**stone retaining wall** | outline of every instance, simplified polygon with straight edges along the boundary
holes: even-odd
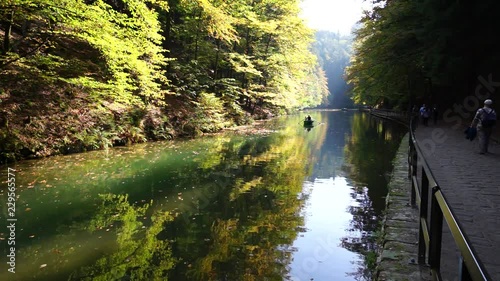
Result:
[[[378,281],[414,281],[431,280],[430,271],[426,265],[417,265],[418,237],[418,210],[410,206],[410,181],[408,177],[408,161],[407,163],[409,134],[403,138],[399,149],[393,162],[393,170],[388,188],[389,192],[386,201],[386,214],[383,222],[381,243],[377,261],[377,267],[374,279]]]

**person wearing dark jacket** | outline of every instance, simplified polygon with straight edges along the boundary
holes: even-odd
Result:
[[[424,104],[423,104],[419,111],[422,119],[422,123],[424,126],[428,126],[428,122],[430,115],[430,111],[428,107]]]
[[[432,124],[436,125],[437,123],[439,113],[437,105],[435,104],[432,109],[433,121],[434,123]]]

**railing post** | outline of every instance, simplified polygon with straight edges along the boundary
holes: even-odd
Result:
[[[467,267],[462,256],[460,256],[459,263],[460,261],[459,268],[459,275],[458,280],[461,281],[473,281],[472,277],[470,275]]]
[[[440,274],[441,255],[442,235],[443,218],[443,214],[436,197],[436,193],[440,191],[439,187],[435,186],[432,190],[431,210],[430,217],[430,233],[429,237],[430,241],[429,250],[429,264],[431,269],[438,274]]]
[[[411,133],[410,133],[408,145],[408,158],[407,156],[408,164],[408,177],[410,180],[412,176],[413,156],[413,149],[414,151],[412,137]],[[411,124],[410,126],[410,131],[411,129]]]
[[[413,179],[417,177],[418,157],[417,152],[414,144],[412,140],[410,138],[410,153],[409,157],[410,161],[409,170],[409,176],[411,185],[410,196],[410,200],[411,206],[415,206],[416,204],[416,188],[418,188]]]
[[[421,199],[417,203],[419,210],[418,264],[429,264],[432,274],[432,280],[441,281],[442,279],[440,270],[441,264],[441,256],[443,233],[443,221],[446,219],[447,224],[453,234],[453,240],[458,247],[461,253],[458,276],[458,281],[488,281],[492,280],[467,238],[465,233],[461,228],[455,216],[449,206],[421,152],[420,148],[414,134],[418,121],[418,116],[412,114],[410,118],[410,132],[408,161],[410,166],[409,172],[411,176],[412,193],[415,192],[418,194],[411,194],[412,205],[417,199]],[[421,177],[418,179],[419,165],[421,166]],[[430,195],[430,187],[432,182],[432,195]]]
[[[411,156],[412,158],[412,168],[411,166],[412,172],[411,176],[412,178],[411,182],[412,188],[412,190],[411,197],[412,195],[411,202],[414,207],[416,204],[416,189],[419,188],[417,183],[417,185],[415,185],[414,179],[418,178],[417,177],[418,163],[418,154],[416,148],[415,143],[413,143],[413,151]]]
[[[419,227],[419,233],[418,260],[419,264],[426,264],[426,255],[427,249],[424,236],[424,232],[428,232],[428,229],[421,229],[426,226],[422,224],[422,220],[425,221],[427,220],[429,199],[429,181],[425,172],[424,166],[423,168],[422,166],[421,189],[420,188],[421,199],[419,209],[420,209],[419,218],[420,216]]]

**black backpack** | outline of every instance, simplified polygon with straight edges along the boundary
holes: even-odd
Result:
[[[496,112],[492,109],[489,113],[485,111],[484,116],[483,114],[483,119],[481,120],[481,124],[483,128],[490,128],[496,125]]]

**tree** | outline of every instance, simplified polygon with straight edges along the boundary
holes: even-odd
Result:
[[[485,40],[498,27],[493,10],[500,4],[492,1],[477,3],[469,3],[453,1],[423,1],[393,0],[391,1],[376,1],[380,4],[372,11],[366,13],[362,20],[362,26],[356,33],[355,53],[348,71],[349,80],[354,86],[353,97],[356,102],[404,107],[409,102],[422,101],[428,103],[438,103],[445,107],[457,102],[463,103],[464,97],[474,95],[478,77],[497,73],[495,66],[500,59],[499,53],[491,40]]]
[[[2,101],[0,127],[0,159],[66,153],[134,143],[216,131],[225,126],[248,123],[254,118],[262,118],[323,103],[328,93],[325,76],[310,49],[313,34],[299,17],[299,1],[271,0],[145,0],[67,0],[55,1],[10,0],[0,3],[2,14],[2,53],[0,57],[0,94]]]
[[[371,12],[366,12],[361,22],[362,26],[356,33],[356,41],[354,45],[354,55],[351,61],[351,65],[347,70],[349,83],[353,84],[353,100],[357,103],[365,102],[369,104],[389,104],[393,106],[399,106],[406,105],[409,97],[408,90],[408,81],[420,78],[420,71],[419,56],[423,50],[417,44],[418,19],[417,2],[402,0],[389,2],[382,8],[376,8]]]

